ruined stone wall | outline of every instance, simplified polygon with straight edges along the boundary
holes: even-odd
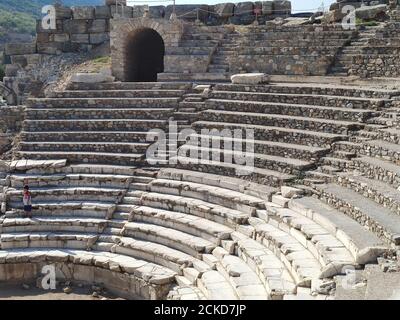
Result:
[[[400,36],[398,33],[400,26],[400,22],[388,22],[376,33],[376,37],[369,40],[367,45],[362,49],[362,53],[354,56],[351,71],[350,69],[350,74],[359,76],[364,78],[371,77],[396,77],[400,76]]]

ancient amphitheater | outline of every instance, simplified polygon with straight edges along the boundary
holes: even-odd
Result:
[[[218,22],[205,24],[201,14],[211,8],[192,11],[184,18],[159,16],[160,9],[140,12],[140,17],[134,16],[136,8],[124,7],[124,14],[118,14],[117,7],[107,0],[107,7],[57,8],[57,30],[42,30],[39,22],[36,43],[7,45],[5,51],[7,65],[2,92],[9,104],[0,107],[0,145],[3,159],[0,163],[0,283],[33,283],[42,277],[42,266],[55,265],[58,280],[100,285],[119,297],[130,299],[210,300],[221,299],[291,300],[296,299],[397,299],[400,295],[400,268],[397,257],[400,243],[400,124],[397,119],[400,109],[400,38],[397,32],[400,25],[400,16],[393,2],[385,6],[384,17],[375,24],[345,30],[335,17],[346,0],[335,4],[324,18],[286,19],[291,10],[288,1],[264,1],[262,14],[246,25],[240,11],[258,4],[212,6]],[[71,57],[82,57],[101,46],[109,48],[113,78],[106,73],[75,75],[67,81],[59,74],[43,82],[50,69],[75,70]],[[148,131],[165,132],[168,146],[155,154],[161,161],[152,162],[147,155],[154,141],[149,141]],[[29,183],[33,199],[33,219],[23,217],[22,187]],[[267,74],[268,83],[253,83],[255,76],[251,76],[241,84],[230,80],[230,75],[255,72]],[[252,146],[253,169],[243,167],[243,153],[232,146]],[[174,122],[179,130],[191,133],[185,139],[177,140],[169,130]],[[218,139],[218,133],[234,131],[253,135]],[[375,6],[360,9],[369,12],[382,5]]]

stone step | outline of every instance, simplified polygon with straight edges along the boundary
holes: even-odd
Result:
[[[132,154],[107,153],[93,152],[73,152],[42,151],[18,151],[17,154],[22,159],[33,159],[37,160],[50,159],[67,159],[71,163],[80,163],[103,164],[110,164],[131,165],[135,165],[143,163],[145,159],[145,155],[132,153]]]
[[[297,159],[292,159],[292,158],[261,154],[244,151],[238,151],[230,149],[222,149],[192,146],[193,145],[184,145],[178,150],[179,157],[191,158],[195,160],[206,162],[208,160],[221,163],[254,166],[258,168],[262,168],[289,174],[298,174],[303,171],[310,169],[314,167],[314,163]]]
[[[393,143],[397,144],[400,143],[400,129],[394,128],[385,128],[387,129],[382,129],[378,130],[378,137],[383,140]]]
[[[32,213],[33,217],[52,216],[67,216],[76,217],[101,218],[105,218],[111,216],[115,208],[114,202],[97,201],[73,201],[69,200],[57,201],[55,199],[52,201],[35,201],[32,205],[33,209]],[[7,204],[11,211],[6,212],[6,217],[15,218],[23,215],[23,205],[21,200],[17,202],[12,202]]]
[[[392,162],[372,157],[361,157],[353,159],[354,168],[369,178],[378,180],[389,184],[396,188],[400,187],[400,167],[393,163]]]
[[[81,163],[77,164],[72,164],[64,166],[57,168],[30,168],[27,174],[43,175],[52,174],[94,174],[117,175],[124,175],[142,177],[155,177],[156,173],[154,168],[149,167],[144,170],[139,169],[133,166],[116,165],[94,164],[88,164]],[[34,160],[19,160],[17,161],[29,162]]]
[[[150,187],[151,192],[155,192],[185,197],[189,197],[216,204],[235,210],[241,211],[250,215],[254,214],[257,208],[261,209],[265,208],[264,201],[260,198],[244,194],[243,193],[219,187],[185,181],[181,181],[164,179],[157,179],[150,182]]]
[[[348,266],[355,266],[354,258],[350,252],[340,240],[331,234],[327,229],[311,219],[296,212],[290,209],[284,208],[274,207],[270,209],[273,214],[258,216],[265,222],[289,234],[297,240],[303,247],[307,249],[322,266],[320,278],[330,278],[343,272],[343,267]]]
[[[68,232],[91,233],[102,233],[107,224],[107,220],[101,219],[82,217],[63,217],[36,217],[31,219],[29,218],[6,218],[1,222],[0,229],[1,233],[38,232]]]
[[[279,258],[290,272],[298,287],[311,287],[312,279],[318,279],[322,269],[321,265],[315,257],[295,238],[286,232],[282,231],[278,228],[266,223],[262,220],[258,218],[251,218],[250,221],[251,225],[254,229],[256,240],[274,252]]]
[[[144,154],[151,143],[131,143],[103,142],[68,142],[64,141],[50,142],[31,142],[21,141],[18,147],[20,151],[29,151],[72,152],[81,152],[104,153],[112,153],[119,154],[117,153],[128,154]]]
[[[247,195],[261,199],[265,201],[271,201],[271,195],[277,191],[276,189],[269,186],[254,183],[237,178],[228,177],[209,173],[171,168],[162,168],[158,173],[158,179],[163,179],[196,183],[212,187],[227,189],[236,192],[232,194],[239,192],[241,194]]]
[[[368,140],[363,143],[362,153],[369,156],[382,158],[383,159],[400,165],[400,147],[398,144],[385,141],[381,140]]]
[[[363,128],[363,124],[354,122],[330,120],[324,119],[318,119],[306,117],[282,115],[258,113],[252,113],[216,110],[208,110],[201,113],[200,118],[205,121],[236,123],[243,123],[255,125],[273,126],[314,131],[319,131],[327,133],[340,134],[346,134],[352,131],[355,131]]]
[[[328,153],[329,149],[325,148],[279,142],[272,141],[250,140],[243,138],[233,138],[230,136],[225,136],[222,132],[218,134],[212,134],[212,131],[210,135],[200,134],[189,135],[187,144],[192,145],[206,147],[218,147],[222,149],[226,146],[228,148],[232,148],[232,146],[238,147],[243,150],[246,150],[246,146],[254,150],[255,153],[272,155],[305,160],[315,160]]]
[[[95,108],[65,108],[59,109],[55,108],[43,109],[27,109],[26,118],[28,120],[41,120],[84,119],[146,119],[150,120],[151,119],[158,120],[167,119],[173,115],[175,109],[169,108],[126,108],[122,109],[118,108],[107,109]]]
[[[350,189],[339,186],[335,184],[317,185],[316,190],[320,193],[320,198],[325,202],[329,202],[330,205],[349,216],[368,229],[373,232],[383,241],[390,244],[399,245],[400,243],[400,217],[388,209],[381,206],[365,197]]]
[[[204,262],[180,250],[175,249],[168,245],[166,242],[162,244],[157,243],[148,240],[144,241],[139,239],[121,236],[117,236],[115,240],[111,239],[101,239],[104,237],[100,237],[100,239],[110,241],[117,244],[113,244],[112,248],[116,253],[137,258],[156,263],[175,271],[178,275],[183,275],[183,269],[189,267],[193,267],[200,272],[209,269]]]
[[[321,160],[321,164],[326,165],[324,166],[329,166],[342,170],[350,168],[352,168],[353,164],[354,163],[350,160],[345,159],[341,158],[333,157],[322,157]]]
[[[321,173],[326,174],[330,176],[334,176],[337,173],[342,171],[343,170],[337,167],[326,165],[322,165],[324,166],[320,166],[319,169]]]
[[[398,95],[398,90],[374,89],[366,87],[361,87],[323,84],[309,83],[300,84],[298,83],[275,83],[268,85],[257,85],[251,86],[235,84],[219,84],[215,85],[214,90],[221,91],[230,91],[268,93],[295,94],[320,95],[337,96],[347,97],[376,98],[390,99],[391,96]]]
[[[225,278],[224,276],[217,271],[213,270],[204,273],[201,277],[197,282],[197,285],[203,293],[208,300],[238,300],[236,293],[230,284]]]
[[[263,284],[257,274],[241,259],[239,257],[228,254],[220,258],[217,264],[217,269],[229,282],[234,289],[237,295],[240,300],[268,300],[269,296]]]
[[[204,239],[217,245],[221,245],[221,240],[230,240],[230,235],[233,231],[232,229],[218,223],[199,217],[177,212],[142,206],[137,206],[132,211],[130,221],[155,225],[176,230]]]
[[[45,201],[54,199],[63,200],[76,200],[76,201],[88,199],[88,198],[94,201],[103,201],[114,202],[125,193],[123,189],[107,188],[85,187],[64,187],[62,188],[42,187],[39,188],[30,188],[31,193],[33,201]],[[7,189],[6,194],[6,198],[10,201],[15,201],[22,200],[23,190]]]
[[[192,84],[187,82],[178,82],[174,83],[166,82],[124,82],[99,83],[74,83],[70,82],[67,87],[68,90],[79,90],[83,91],[94,90],[100,90],[104,91],[111,90],[187,90],[191,88]]]
[[[165,90],[161,89],[159,90],[69,90],[56,92],[51,92],[48,96],[48,98],[57,98],[61,99],[70,98],[134,98],[160,98],[181,97],[185,92],[185,90]]]
[[[382,242],[376,235],[358,223],[350,217],[339,211],[329,206],[323,202],[313,197],[302,197],[304,198],[290,200],[289,204],[289,208],[311,219],[327,230],[345,245],[348,250],[352,253],[356,263],[363,264],[372,263],[376,262],[377,257],[381,255],[384,251],[388,250],[387,245]]]
[[[41,248],[53,248],[66,249],[89,250],[94,245],[97,240],[98,236],[97,234],[70,232],[59,232],[61,233],[53,232],[21,232],[13,233],[9,232],[0,234],[0,244],[2,250],[8,249]]]
[[[228,100],[232,100],[268,102],[291,104],[333,107],[351,109],[381,109],[387,100],[383,99],[339,96],[326,95],[308,94],[296,93],[292,94],[288,93],[258,92],[219,91],[214,89],[211,93],[211,99]]]
[[[336,120],[341,120],[363,122],[378,114],[372,110],[341,108],[342,107],[326,107],[296,104],[290,104],[274,102],[268,102],[250,101],[246,99],[245,101],[238,101],[214,99],[209,99],[206,103],[209,109],[253,113],[278,114],[294,116],[300,116]]]
[[[357,155],[357,154],[353,152],[341,151],[335,151],[332,153],[332,157],[335,158],[337,158],[345,160],[350,160],[358,156]]]
[[[330,147],[335,141],[348,139],[345,135],[305,130],[294,129],[285,127],[249,124],[233,123],[227,123],[229,122],[222,123],[206,121],[197,121],[191,126],[200,133],[202,129],[213,130],[230,130],[234,133],[234,130],[242,130],[242,133],[249,131],[253,134],[255,139],[259,141],[265,140],[268,141],[274,141],[278,142],[312,146],[317,147]]]
[[[167,246],[191,255],[196,258],[201,258],[201,253],[210,253],[216,246],[215,244],[202,238],[191,235],[187,233],[168,228],[150,224],[134,222],[127,222],[122,231],[122,235],[127,236],[131,236],[142,240],[149,241],[161,244],[166,244]]]
[[[30,98],[27,102],[27,106],[30,108],[46,109],[44,108],[88,108],[92,107],[101,108],[122,108],[126,107],[145,108],[167,108],[165,107],[173,108],[177,108],[180,98]]]
[[[350,188],[366,197],[371,199],[388,209],[392,210],[396,214],[400,215],[400,194],[399,190],[395,189],[385,182],[382,182],[378,180],[368,178],[361,175],[347,173],[345,174],[340,174],[337,180],[340,185]]]
[[[41,131],[45,128],[46,131],[56,131],[54,130],[63,131],[120,131],[148,131],[157,128],[161,129],[166,128],[167,124],[168,124],[166,120],[138,119],[81,119],[66,119],[58,120],[52,119],[54,120],[25,120],[23,126],[23,131]]]
[[[167,300],[176,301],[193,300],[198,301],[202,300],[206,300],[205,296],[204,295],[200,289],[196,287],[189,281],[185,277],[181,276],[176,276],[175,278],[178,285],[178,286],[175,287],[168,293]]]
[[[141,198],[141,205],[160,209],[178,212],[196,216],[202,218],[233,228],[247,221],[249,215],[241,211],[231,209],[223,206],[197,199],[189,197],[176,196],[174,195],[151,192],[148,193],[144,193]]]
[[[243,260],[247,262],[250,268],[258,274],[267,292],[272,300],[282,300],[285,295],[295,292],[295,284],[292,277],[280,259],[270,250],[255,240],[239,235],[235,232],[234,237],[238,235],[237,240],[238,254]]]
[[[133,141],[143,143],[147,141],[148,132],[144,131],[21,131],[21,138],[23,141],[38,142],[54,142],[71,141],[104,142],[111,142],[128,143]]]
[[[271,170],[254,167],[247,167],[243,165],[232,164],[215,161],[202,161],[201,159],[197,159],[185,157],[177,157],[172,159],[179,169],[194,170],[210,173],[229,176],[232,177],[240,177],[245,180],[262,184],[266,184],[275,187],[280,186],[295,179],[295,175],[286,174]]]
[[[124,188],[128,188],[130,184],[135,178],[130,175],[97,174],[49,174],[45,175],[23,174],[12,174],[10,177],[10,187],[15,188],[22,188],[27,182],[31,188],[44,187],[93,187]]]
[[[230,75],[228,74],[214,73],[207,72],[201,73],[165,73],[165,72],[158,75],[159,80],[166,81],[176,82],[177,81],[200,82],[209,83],[222,82],[226,82],[230,81]]]
[[[353,153],[358,153],[362,145],[358,143],[347,141],[338,141],[333,144],[332,149],[334,151],[343,151]]]

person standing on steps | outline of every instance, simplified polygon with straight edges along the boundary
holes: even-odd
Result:
[[[23,199],[24,211],[25,217],[32,218],[32,203],[31,198],[32,200],[31,194],[29,190],[29,186],[25,184],[24,189]]]

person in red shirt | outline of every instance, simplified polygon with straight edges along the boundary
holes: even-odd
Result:
[[[25,217],[32,218],[32,207],[31,194],[29,190],[29,186],[27,185],[24,186],[23,201]]]

